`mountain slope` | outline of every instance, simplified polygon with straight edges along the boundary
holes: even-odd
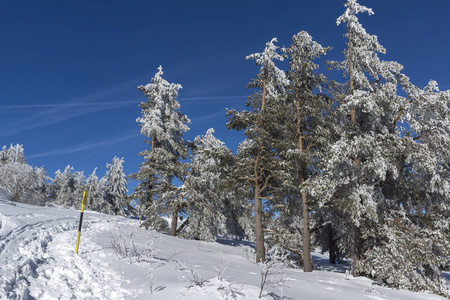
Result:
[[[236,243],[226,240],[210,243],[175,238],[139,228],[139,221],[85,211],[79,254],[74,254],[80,211],[50,207],[38,207],[0,200],[0,299],[211,299],[257,299],[260,291],[261,275],[259,266],[254,263],[254,252],[251,243]],[[393,290],[374,285],[368,278],[353,278],[345,273],[345,269],[327,265],[322,255],[314,254],[315,262],[319,269],[311,273],[305,273],[300,269],[281,269],[274,267],[269,271],[278,273],[268,277],[278,287],[270,287],[267,282],[262,295],[262,299],[313,299],[317,300],[334,299],[402,299],[435,300],[444,298],[435,295]]]

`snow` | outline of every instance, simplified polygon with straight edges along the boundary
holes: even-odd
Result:
[[[258,299],[260,282],[260,267],[253,262],[254,255],[252,243],[238,242],[221,239],[210,243],[180,239],[140,228],[138,220],[85,211],[78,255],[74,254],[80,211],[55,207],[40,207],[0,200],[0,299],[209,299]],[[354,278],[346,272],[348,266],[329,266],[324,255],[313,253],[317,270],[306,274],[300,269],[285,268],[277,271],[272,280],[279,283],[283,275],[285,287],[265,286],[261,299],[306,299],[323,300],[333,299],[420,300],[445,299],[436,295],[388,289],[375,284],[368,278]],[[113,249],[112,241],[127,246],[127,254],[121,260]]]

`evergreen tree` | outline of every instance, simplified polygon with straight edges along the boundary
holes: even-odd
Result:
[[[197,136],[195,139],[195,145],[191,159],[191,168],[183,187],[182,196],[187,200],[186,212],[188,217],[184,224],[189,223],[189,235],[202,240],[213,241],[219,233],[225,232],[226,228],[224,228],[226,218],[224,214],[225,207],[228,203],[225,196],[225,192],[226,181],[223,173],[227,163],[232,162],[232,154],[222,141],[213,136],[214,129],[210,128],[204,136]],[[180,229],[184,228],[183,224]]]
[[[147,229],[150,225],[161,230],[167,225],[163,217],[172,217],[170,233],[176,236],[177,220],[185,205],[184,201],[180,195],[181,189],[175,185],[174,178],[184,183],[186,172],[186,164],[181,161],[187,157],[189,150],[189,144],[183,137],[183,133],[189,130],[187,124],[191,121],[177,109],[181,106],[176,99],[182,85],[170,83],[162,78],[162,66],[147,85],[138,87],[148,99],[139,105],[142,109],[142,116],[136,120],[140,123],[142,134],[149,139],[146,143],[150,144],[150,149],[142,151],[140,155],[145,159],[137,173],[130,175],[134,179],[140,181],[133,194],[133,198],[137,199],[141,206],[146,208],[144,214],[146,218],[144,225]]]
[[[84,191],[86,190],[86,186],[85,181],[86,179],[84,175],[84,171],[76,171],[75,173],[74,171],[75,186],[75,190],[72,197],[73,197],[73,206],[79,209],[81,209],[81,205]]]
[[[355,15],[361,12],[374,13],[369,9],[359,4],[354,0],[348,0],[346,4],[347,9],[337,22],[346,24],[348,41],[343,63],[334,62],[330,64],[344,71],[348,81],[332,93],[337,102],[338,110],[342,115],[341,130],[336,141],[327,151],[328,160],[323,172],[328,175],[314,191],[327,197],[346,219],[353,223],[352,230],[342,229],[352,235],[353,253],[352,267],[354,275],[364,274],[396,286],[408,287],[412,284],[443,293],[444,289],[441,284],[434,286],[429,282],[439,282],[439,265],[448,254],[446,243],[448,236],[435,235],[441,223],[430,220],[428,216],[443,217],[449,198],[448,169],[448,152],[449,115],[448,92],[440,93],[436,91],[434,81],[422,91],[410,83],[408,78],[401,73],[402,66],[395,62],[381,61],[377,53],[385,53],[385,49],[378,43],[377,37],[367,34]],[[426,238],[427,243],[416,243],[417,249],[406,256],[397,257],[411,236]],[[397,90],[400,85],[406,93],[407,97],[400,96]],[[388,275],[395,268],[396,276]],[[379,261],[383,261],[382,267],[378,268]]]
[[[77,183],[73,172],[73,168],[69,164],[62,173],[59,169],[55,173],[55,177],[53,181],[53,185],[52,187],[54,198],[54,204],[59,205],[65,207],[71,207],[75,204],[74,195],[77,187]]]
[[[305,272],[311,272],[313,268],[311,254],[311,236],[310,215],[314,202],[317,210],[317,199],[303,190],[306,181],[312,181],[318,171],[318,165],[323,147],[328,144],[331,138],[329,117],[333,102],[322,94],[317,94],[315,90],[320,90],[325,83],[326,77],[316,72],[318,66],[312,60],[326,54],[327,49],[312,40],[311,36],[307,32],[303,31],[293,36],[293,43],[289,48],[284,50],[290,60],[290,65],[288,76],[290,83],[288,91],[288,102],[285,110],[284,137],[284,142],[279,150],[286,172],[282,182],[283,199],[287,199],[283,213],[279,216],[274,236],[290,251],[300,254],[297,248],[302,245],[303,268]],[[302,210],[301,218],[297,213]],[[301,243],[298,235],[301,231]]]
[[[26,158],[25,158],[23,145],[18,145],[20,144],[12,145],[12,143],[8,149],[5,144],[5,147],[4,145],[1,152],[0,150],[0,164],[5,164],[17,162],[18,163],[22,163],[22,164],[26,163]]]
[[[96,173],[97,168],[95,168],[91,175],[87,178],[86,183],[86,189],[88,193],[88,198],[87,209],[103,213],[108,213],[108,206],[110,205],[105,199],[105,190],[106,188],[104,179],[100,181]]]
[[[346,35],[347,41],[347,47],[344,52],[346,58],[342,63],[332,62],[332,66],[343,70],[348,80],[342,89],[335,92],[341,113],[350,116],[350,120],[343,119],[343,129],[339,140],[334,145],[332,149],[335,153],[329,161],[330,172],[335,178],[339,177],[339,181],[334,183],[337,187],[336,199],[351,218],[353,225],[353,274],[357,275],[356,266],[363,255],[362,226],[371,226],[367,223],[376,221],[376,207],[380,189],[377,184],[388,170],[380,171],[377,164],[381,163],[388,169],[394,167],[389,157],[380,157],[380,151],[386,152],[387,148],[394,152],[398,140],[393,131],[393,125],[385,122],[389,119],[393,120],[392,102],[400,102],[396,94],[396,83],[395,74],[401,70],[401,66],[397,63],[381,61],[378,57],[378,53],[385,53],[385,49],[379,44],[376,36],[369,35],[358,21],[357,14],[361,12],[367,12],[373,14],[372,10],[358,4],[356,0],[348,0],[345,5],[347,8],[344,14],[337,19],[337,24],[345,23],[347,28]],[[381,175],[376,179],[373,175],[377,173]],[[382,141],[393,141],[388,145]]]
[[[132,208],[128,202],[127,188],[128,180],[123,170],[123,158],[120,159],[116,157],[114,157],[111,163],[107,164],[106,181],[107,183],[105,191],[105,196],[107,201],[113,208],[114,213],[120,215],[126,216],[132,214]]]
[[[263,204],[271,206],[271,196],[272,184],[277,177],[276,173],[280,168],[275,145],[278,141],[280,134],[277,122],[283,119],[279,107],[284,102],[285,85],[289,83],[284,72],[275,66],[274,60],[284,60],[277,52],[278,47],[273,44],[277,41],[275,38],[266,44],[264,51],[247,56],[246,59],[255,59],[257,65],[261,66],[256,79],[248,84],[248,88],[254,88],[259,89],[248,99],[247,106],[253,110],[238,112],[232,109],[226,114],[230,117],[227,123],[227,129],[244,130],[246,139],[238,146],[236,176],[245,181],[248,189],[252,191],[252,199],[247,200],[253,202],[256,249],[256,262],[265,261],[264,216]],[[270,222],[270,216],[265,221]]]
[[[16,146],[11,145],[8,149],[5,145],[0,152],[0,196],[4,198],[15,202],[19,202],[37,205],[43,205],[47,200],[48,194],[47,176],[44,169],[33,167],[27,164],[22,145],[17,144]]]

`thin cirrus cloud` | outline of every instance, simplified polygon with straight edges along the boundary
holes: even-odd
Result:
[[[191,123],[201,123],[206,122],[212,119],[217,119],[215,118],[223,116],[222,117],[226,115],[226,111],[225,109],[221,110],[221,111],[206,115],[198,117],[194,117],[191,119]]]
[[[97,112],[119,108],[132,103],[136,103],[136,101],[124,101],[122,102],[83,103],[46,104],[15,105],[5,106],[0,106],[0,110],[15,109],[39,109],[44,108],[44,110],[40,110],[32,115],[20,119],[3,126],[4,130],[0,132],[0,136],[6,136],[16,134],[28,130],[30,130],[58,123],[77,117]]]
[[[132,101],[108,101],[110,102],[101,101],[112,97],[116,97],[121,93],[130,89],[141,76],[117,85],[112,86],[98,91],[81,96],[64,103],[41,104],[0,105],[0,111],[4,114],[12,115],[14,114],[22,116],[13,121],[7,120],[8,116],[2,119],[6,124],[2,125],[3,130],[0,134],[0,136],[6,136],[54,124],[91,113],[123,107],[124,105],[137,104],[138,100]]]
[[[17,118],[16,120],[3,125],[4,130],[0,133],[0,137],[13,135],[24,131],[31,130],[55,124],[88,114],[97,113],[102,111],[118,109],[130,105],[138,105],[140,100],[115,101],[101,102],[97,101],[102,98],[111,96],[120,91],[122,89],[116,88],[99,92],[81,97],[73,101],[66,103],[40,104],[1,105],[0,110],[4,113],[10,111],[23,113],[28,110],[33,110],[33,113],[23,118]],[[189,106],[194,105],[199,102],[209,101],[214,102],[228,102],[238,99],[245,99],[245,96],[195,96],[193,97],[182,97],[178,99],[184,106]],[[194,119],[200,120],[209,119],[210,116],[199,117]],[[215,114],[217,117],[219,114]]]
[[[246,99],[246,96],[238,95],[236,96],[207,96],[187,97],[179,97],[178,101],[183,105],[188,105],[192,103],[199,102],[208,101],[208,100],[212,101],[221,102],[230,102],[230,100],[242,99]]]
[[[94,150],[100,148],[128,140],[141,136],[141,134],[131,134],[127,135],[114,139],[100,142],[90,143],[85,143],[77,145],[70,147],[60,149],[56,149],[51,151],[34,154],[27,157],[30,158],[35,158],[51,156],[64,155],[90,150]]]

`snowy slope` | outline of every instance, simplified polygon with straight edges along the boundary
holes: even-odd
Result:
[[[213,243],[184,240],[140,229],[137,221],[85,211],[79,254],[74,253],[80,211],[48,207],[37,207],[0,200],[0,299],[209,299],[257,299],[261,280],[259,267],[254,263],[251,244],[241,243],[237,245],[225,240]],[[444,298],[435,295],[393,290],[375,285],[368,278],[354,278],[322,262],[324,258],[317,253],[314,258],[321,269],[308,274],[296,269],[273,269],[284,274],[274,275],[273,280],[278,281],[283,276],[286,286],[282,288],[266,286],[261,299],[312,299],[317,300],[340,299],[396,299],[407,300],[414,299],[427,300]],[[126,244],[129,253],[120,259],[114,250],[113,242],[118,250]]]

